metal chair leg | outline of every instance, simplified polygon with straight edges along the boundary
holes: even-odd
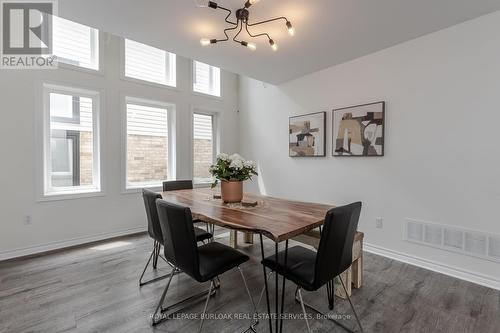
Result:
[[[155,241],[154,245],[154,249],[153,254],[154,252],[153,261],[153,269],[155,269],[157,268],[158,258],[160,254],[160,250],[161,246],[158,242]]]
[[[177,269],[162,256],[159,254],[161,245],[155,241],[153,248],[153,249],[143,270],[139,280],[139,287],[167,278],[171,273],[166,274],[143,282],[142,280],[148,267],[152,260],[154,265],[154,260],[158,261],[158,257],[162,258],[165,262],[171,266],[173,271],[175,271],[175,274],[178,274],[180,271]],[[153,269],[157,269],[155,268],[153,264]]]
[[[256,306],[258,308],[265,292],[265,286],[263,286],[260,295],[258,302]],[[268,274],[266,279],[269,279],[274,273],[274,271],[270,271]]]
[[[307,317],[307,312],[306,312],[302,296],[301,290],[302,289],[298,288],[298,294],[300,301],[300,302],[304,316],[304,318],[306,322],[308,332],[311,333],[310,327],[309,324]]]
[[[329,305],[329,310],[334,310],[335,292],[335,289],[334,280],[332,280],[328,282],[326,284],[328,303]]]
[[[265,292],[265,285],[264,285],[261,291],[260,296],[256,305],[254,303],[254,311],[253,316],[254,320],[250,327],[242,332],[243,333],[245,333],[249,331],[256,332],[255,327],[259,324],[259,320],[257,318],[257,312]],[[274,271],[270,271],[267,276],[266,279],[267,281],[274,273]],[[249,291],[246,292],[249,293]]]
[[[239,266],[237,267],[241,275],[246,291],[249,298],[251,302],[251,303],[255,314],[257,311],[257,309],[252,296],[249,289],[244,275],[242,270]]]
[[[362,333],[364,333],[364,331],[358,316],[355,310],[350,297],[345,286],[343,281],[340,275],[339,274],[339,278],[347,296],[349,302],[352,310],[355,316],[357,322],[360,328],[361,332]]]
[[[148,267],[151,260],[154,254],[154,249],[151,253],[145,266],[139,280],[139,285],[141,286],[143,285],[142,280],[143,277],[147,268]]]
[[[221,285],[221,282],[219,276],[216,276],[216,278],[215,276],[216,282],[214,282],[214,289],[219,289]]]
[[[161,319],[157,320],[158,311],[160,310],[162,306],[167,293],[171,282],[176,270],[174,269],[173,269],[170,275],[170,277],[164,290],[159,302],[153,315],[152,316],[152,325],[154,326],[164,320],[164,318],[159,318]]]
[[[326,313],[324,313],[317,309],[316,308],[300,299],[300,289],[298,286],[295,295],[295,301],[298,303],[302,303],[304,306],[317,313],[324,317],[330,321],[341,327],[348,332],[353,333],[355,332],[340,322],[332,318]],[[358,318],[356,313],[354,309],[351,302],[351,307],[353,310],[357,320]],[[365,333],[364,332],[360,324],[359,319],[358,321],[358,325],[360,325],[361,331],[363,333]],[[297,295],[299,295],[299,298],[297,298]]]
[[[210,283],[210,285],[206,300],[203,312],[201,316],[201,321],[200,326],[198,332],[201,333],[205,317],[206,312],[211,295],[212,289],[214,284],[213,279]]]

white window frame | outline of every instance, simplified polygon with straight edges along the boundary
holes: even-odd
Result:
[[[143,85],[147,85],[160,88],[166,88],[175,91],[179,91],[178,87],[177,72],[178,71],[177,64],[177,54],[168,51],[163,49],[162,50],[173,55],[174,60],[175,64],[172,64],[172,56],[170,57],[169,64],[171,73],[173,69],[173,77],[171,83],[173,84],[164,84],[160,83],[127,76],[126,73],[126,55],[125,42],[126,38],[120,38],[120,77],[122,80],[131,82]],[[142,43],[131,39],[130,40],[138,43]]]
[[[222,100],[223,98],[223,70],[219,67],[220,75],[219,81],[220,85],[220,96],[215,95],[203,92],[197,91],[194,89],[196,80],[196,64],[197,60],[192,59],[191,64],[191,92],[196,95],[201,95],[199,96],[207,97],[218,100]],[[206,64],[212,67],[216,67],[209,64]]]
[[[220,151],[221,134],[220,131],[220,116],[221,112],[219,111],[203,109],[203,108],[194,107],[191,111],[190,118],[190,162],[191,168],[190,172],[194,187],[209,187],[211,184],[211,182],[195,182],[194,175],[194,114],[199,114],[203,115],[212,116],[213,157],[212,163],[216,163],[216,158]]]
[[[154,190],[158,190],[162,188],[163,183],[139,183],[129,184],[127,177],[127,149],[127,104],[135,104],[158,108],[163,108],[167,109],[167,126],[168,150],[167,173],[168,180],[176,180],[176,157],[177,153],[176,148],[176,104],[164,101],[154,100],[131,96],[131,95],[121,95],[122,107],[121,128],[122,136],[122,151],[121,155],[122,167],[122,193],[136,193],[141,191],[141,189],[146,188]]]
[[[98,41],[95,44],[98,49],[93,51],[97,53],[97,60],[98,64],[97,69],[89,68],[76,65],[62,61],[57,61],[58,68],[62,69],[66,69],[84,72],[98,75],[103,76],[104,74],[102,66],[104,59],[103,50],[105,49],[104,40],[104,33],[100,30],[94,27],[97,31],[97,37]],[[92,29],[93,27],[88,26]],[[66,58],[61,58],[64,59]]]
[[[72,86],[49,83],[42,83],[40,95],[41,107],[40,117],[37,117],[37,122],[42,126],[37,126],[37,130],[41,136],[39,151],[37,155],[37,160],[40,159],[41,167],[37,169],[41,170],[40,178],[38,201],[44,201],[70,199],[85,197],[100,196],[104,195],[104,191],[101,177],[103,168],[101,143],[103,140],[100,129],[102,125],[102,92],[83,88],[77,88]],[[51,185],[51,177],[49,174],[51,160],[50,149],[50,93],[70,95],[91,98],[92,102],[93,162],[93,185],[62,188],[53,188]]]

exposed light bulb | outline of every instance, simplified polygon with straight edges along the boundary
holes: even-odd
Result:
[[[286,24],[288,31],[288,33],[291,35],[289,36],[294,36],[295,34],[295,30],[290,21],[287,21]]]
[[[270,38],[269,43],[270,44],[272,49],[274,50],[272,51],[276,51],[278,50],[278,46],[277,45],[272,38],[271,40]]]
[[[259,2],[261,0],[247,0],[244,6],[246,7],[244,8],[248,8],[253,5]]]
[[[249,43],[245,41],[241,41],[240,43],[241,45],[246,47],[253,51],[254,50],[256,49],[256,45],[253,43]]]
[[[200,44],[204,46],[206,46],[210,44],[214,44],[217,43],[217,39],[211,39],[203,38],[200,40]]]

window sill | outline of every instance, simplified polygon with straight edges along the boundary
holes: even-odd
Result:
[[[123,81],[141,85],[144,85],[158,88],[163,89],[167,89],[176,92],[180,92],[180,91],[177,86],[149,81],[131,77],[126,76],[122,73],[120,77],[121,80]]]
[[[140,185],[132,186],[134,185],[128,186],[122,190],[122,194],[132,194],[141,193],[142,191],[142,189],[147,189],[153,191],[158,191],[156,192],[162,191],[162,184],[155,184],[153,185]]]
[[[94,69],[70,64],[63,62],[58,62],[57,65],[57,69],[71,70],[74,71],[90,74],[101,76],[104,76],[104,73],[101,67],[98,69]]]
[[[223,95],[219,96],[209,94],[196,91],[192,90],[191,93],[195,96],[196,96],[213,99],[218,101],[222,101],[224,100],[222,96]]]
[[[69,192],[55,192],[47,194],[44,194],[38,198],[38,202],[54,201],[67,200],[79,199],[84,198],[97,197],[101,197],[106,196],[104,192],[100,190],[87,190],[89,191]]]

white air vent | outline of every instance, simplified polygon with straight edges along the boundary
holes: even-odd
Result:
[[[487,239],[486,235],[470,232],[466,232],[465,235],[465,244],[464,251],[472,254],[476,254],[481,256],[485,256],[486,254],[486,243]]]
[[[488,239],[489,247],[488,252],[488,256],[492,258],[496,258],[496,260],[500,261],[500,237],[498,237],[490,236]]]
[[[428,224],[427,223],[424,227],[425,232],[424,235],[424,242],[430,244],[430,245],[441,246],[442,244],[442,228],[439,226]]]
[[[449,228],[444,228],[444,233],[443,246],[449,248],[457,250],[463,250],[463,239],[464,235],[462,231]]]
[[[422,224],[409,221],[407,224],[407,238],[414,241],[421,242],[423,241],[423,226]]]
[[[487,234],[482,232],[453,227],[451,226],[425,222],[406,218],[404,238],[406,241],[437,248],[493,261],[500,262],[500,235]]]

